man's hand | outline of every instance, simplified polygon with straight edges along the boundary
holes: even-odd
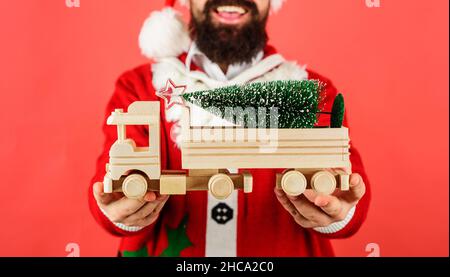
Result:
[[[169,197],[165,196],[157,195],[153,192],[147,192],[143,199],[130,199],[126,197],[121,193],[115,193],[107,194],[103,192],[103,183],[98,182],[93,185],[94,196],[99,207],[105,212],[107,216],[112,222],[124,224],[126,226],[146,227],[155,222],[159,214]]]
[[[306,190],[302,195],[294,197],[286,195],[282,189],[275,188],[275,193],[279,201],[282,205],[292,216],[299,225],[305,228],[325,227],[335,222],[344,220],[351,208],[355,206],[365,193],[365,185],[360,174],[351,174],[350,179],[350,189],[347,191],[338,191],[338,189],[334,195],[324,195],[318,194],[310,189]]]

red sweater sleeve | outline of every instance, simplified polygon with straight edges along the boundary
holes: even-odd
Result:
[[[369,180],[364,168],[363,162],[359,152],[352,141],[350,144],[350,160],[352,164],[352,172],[360,174],[366,186],[366,193],[356,206],[355,212],[350,222],[342,229],[336,233],[326,234],[318,233],[323,236],[330,238],[346,238],[351,236],[357,232],[365,220],[367,215],[371,196],[371,192]],[[322,95],[323,99],[321,107],[324,111],[331,112],[332,104],[338,92],[331,81],[321,76],[314,72],[309,71],[309,79],[316,79],[320,80],[326,84],[325,88]],[[329,125],[329,115],[322,114],[319,118],[319,122],[318,125]],[[349,127],[350,137],[351,139],[351,129],[348,123],[347,116],[348,118],[348,109],[346,108],[344,120],[344,126]]]
[[[115,109],[120,108],[126,110],[129,105],[135,101],[147,101],[151,100],[155,101],[159,101],[154,94],[154,90],[151,84],[151,78],[150,65],[145,65],[124,73],[117,81],[115,86],[115,90],[107,106],[103,123],[103,132],[105,139],[102,151],[97,161],[95,174],[91,181],[88,194],[90,210],[97,222],[105,229],[112,234],[118,236],[126,236],[135,235],[141,232],[148,231],[154,224],[145,228],[138,232],[127,232],[115,226],[102,212],[98,206],[93,195],[93,184],[96,182],[102,182],[105,174],[105,166],[109,159],[109,150],[112,144],[116,141],[117,137],[116,128],[106,125],[106,119]],[[148,128],[144,126],[127,126],[127,137],[134,139],[137,145],[145,145],[148,140]]]

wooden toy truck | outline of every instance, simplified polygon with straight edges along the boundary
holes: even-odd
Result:
[[[248,171],[238,174],[230,174],[226,168],[239,168],[243,170],[253,168],[288,168],[281,174],[277,174],[276,185],[292,196],[301,195],[307,187],[324,194],[332,194],[338,185],[341,190],[349,190],[349,174],[342,170],[330,172],[328,168],[350,168],[349,153],[349,137],[347,128],[279,129],[247,129],[239,127],[193,127],[190,123],[190,111],[188,107],[183,107],[183,116],[181,121],[182,135],[181,151],[183,171],[161,170],[160,149],[160,102],[139,101],[131,104],[125,114],[122,109],[115,110],[107,120],[107,125],[117,125],[118,140],[110,148],[110,159],[106,167],[106,174],[104,180],[104,193],[123,192],[128,198],[139,198],[144,196],[147,191],[156,191],[164,195],[183,195],[188,191],[209,190],[216,199],[225,199],[236,189],[243,189],[245,193],[251,193],[253,184],[251,175]],[[126,136],[126,125],[149,125],[149,147],[137,147],[134,141]],[[277,135],[267,140],[259,139],[257,133],[275,131]]]

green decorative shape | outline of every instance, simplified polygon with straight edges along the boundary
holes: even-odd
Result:
[[[331,112],[330,127],[333,128],[341,128],[343,123],[345,110],[345,107],[343,95],[340,92],[336,97],[333,103],[332,111]]]
[[[144,246],[144,247],[136,251],[123,251],[122,256],[125,257],[149,257],[148,252],[148,250],[146,246]]]
[[[186,215],[177,227],[178,228],[172,229],[167,226],[168,247],[161,253],[160,257],[180,257],[181,251],[193,245],[189,239],[186,233],[186,227],[188,219],[188,216]]]
[[[318,104],[320,100],[319,96],[324,86],[319,80],[288,80],[286,81],[274,81],[231,86],[210,90],[187,93],[182,96],[186,101],[194,104],[228,121],[246,128],[312,128],[317,121]],[[230,113],[230,108],[239,109],[245,113],[238,116],[234,113]],[[248,116],[244,111],[255,111],[257,116]],[[271,108],[277,108],[277,116],[271,115]],[[261,113],[259,108],[264,108]]]

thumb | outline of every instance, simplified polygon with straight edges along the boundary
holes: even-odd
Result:
[[[104,186],[102,182],[98,182],[93,185],[93,191],[94,197],[98,204],[106,205],[116,200],[115,195],[112,193],[104,193],[103,189],[103,185]]]
[[[356,202],[360,200],[363,196],[365,193],[366,189],[365,184],[362,178],[359,174],[355,173],[350,176],[350,189],[349,191],[345,193],[345,200],[347,200],[347,202]]]

